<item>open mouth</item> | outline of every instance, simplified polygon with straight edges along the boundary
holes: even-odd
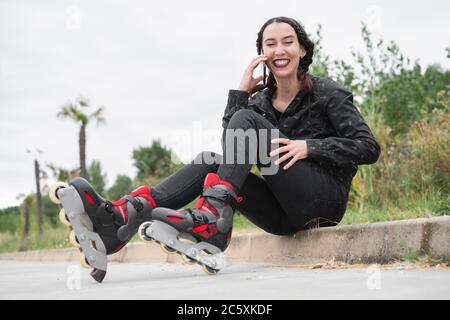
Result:
[[[279,69],[284,68],[289,64],[290,60],[288,59],[276,59],[278,60],[273,60],[273,63],[275,67]]]

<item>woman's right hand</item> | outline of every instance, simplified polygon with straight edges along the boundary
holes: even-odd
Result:
[[[267,60],[267,56],[263,54],[261,54],[252,60],[252,61],[245,71],[244,73],[240,84],[238,90],[245,91],[251,93],[252,93],[259,82],[263,80],[263,75],[259,76],[255,78],[253,77],[253,73],[256,67],[262,62]]]

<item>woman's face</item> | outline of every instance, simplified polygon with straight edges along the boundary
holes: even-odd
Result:
[[[263,52],[268,58],[266,62],[269,68],[276,78],[283,78],[296,77],[300,59],[306,52],[304,48],[299,44],[297,36],[293,28],[288,23],[272,23],[266,27],[263,33],[262,46]]]

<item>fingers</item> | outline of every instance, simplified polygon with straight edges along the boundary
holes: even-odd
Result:
[[[275,138],[277,139],[273,139],[272,138],[271,143],[275,144],[276,143],[288,144],[292,141],[290,139],[284,138]]]
[[[241,82],[239,86],[239,90],[241,90],[249,92],[254,92],[254,86],[263,79],[263,77],[259,78],[258,76],[258,80],[255,84],[255,79],[253,78],[253,74],[254,70],[261,61],[267,60],[267,57],[264,55],[260,55],[253,59],[252,61],[245,71],[241,80]]]
[[[263,55],[261,55],[253,59],[248,68],[248,70],[253,72],[253,71],[262,61],[266,61],[267,60],[267,56]]]
[[[292,157],[293,155],[294,157],[294,153],[292,152],[290,152],[284,155],[280,158],[275,161],[275,165],[277,165]]]
[[[255,78],[255,82],[256,84],[263,80],[264,76],[262,75],[260,76],[259,76]]]
[[[286,152],[290,150],[290,147],[288,146],[284,146],[279,148],[278,148],[274,150],[269,153],[270,156],[278,155],[279,153]]]
[[[290,153],[286,154],[279,159],[275,161],[275,165],[277,165],[285,161],[290,158],[292,159],[282,168],[285,170],[289,169],[289,168],[299,160],[299,157],[293,152],[288,152]]]
[[[282,168],[285,170],[286,170],[290,168],[293,164],[299,160],[298,158],[294,156],[289,162],[289,163]]]
[[[295,146],[296,145],[292,143],[291,144],[292,140],[285,138],[278,138],[270,140],[273,143],[281,143],[286,144],[285,146],[281,147],[270,152],[269,155],[272,156],[279,154],[283,152],[288,152],[285,154],[277,160],[275,161],[275,165],[277,165],[283,162],[292,157],[292,159],[282,168],[285,170],[289,169],[292,165],[300,159],[300,158],[297,153]]]

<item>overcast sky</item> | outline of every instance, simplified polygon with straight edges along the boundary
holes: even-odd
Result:
[[[106,125],[98,127],[91,123],[87,131],[87,161],[100,160],[110,185],[118,174],[135,175],[131,155],[133,149],[150,144],[153,139],[159,139],[187,162],[202,150],[220,151],[221,120],[229,89],[237,87],[244,69],[256,54],[255,43],[257,31],[266,20],[274,16],[285,15],[302,20],[308,33],[315,33],[318,23],[323,25],[323,48],[328,55],[351,62],[350,48],[362,49],[360,30],[361,21],[366,21],[375,33],[381,34],[385,40],[394,40],[408,57],[420,60],[421,64],[439,63],[448,69],[445,48],[450,45],[448,16],[450,2],[441,0],[415,1],[282,1],[194,1],[14,1],[0,0],[0,208],[18,204],[17,194],[34,192],[33,157],[24,151],[28,148],[39,148],[45,152],[39,158],[42,164],[50,162],[62,167],[75,168],[78,164],[78,126],[71,121],[59,119],[55,116],[65,102],[82,94],[88,97],[94,107],[105,106]],[[53,177],[45,183],[54,183]]]

